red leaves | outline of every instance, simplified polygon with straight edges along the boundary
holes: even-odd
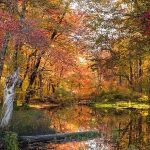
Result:
[[[55,62],[55,66],[57,66],[57,68],[64,66],[62,67],[66,68],[71,68],[76,65],[75,59],[74,58],[72,54],[72,53],[69,52],[65,49],[61,49],[60,47],[57,49],[52,49],[49,53],[52,61]]]
[[[150,11],[148,11],[144,13],[142,17],[142,21],[143,29],[145,33],[145,34],[150,35]]]
[[[0,12],[0,31],[4,32],[10,32],[15,38],[15,40],[22,42],[24,42],[34,47],[39,48],[48,48],[48,42],[46,34],[46,32],[38,27],[37,24],[29,19],[28,19],[23,22],[22,22],[18,19],[17,19],[6,13]]]
[[[143,16],[144,19],[150,19],[150,11],[146,12],[145,12]]]
[[[25,20],[22,24],[21,22],[21,26],[19,31],[20,32],[16,33],[15,37],[16,35],[17,40],[22,40],[20,41],[28,44],[34,47],[39,48],[48,48],[49,44],[48,43],[46,32],[38,27],[37,26],[35,22],[29,20]]]
[[[3,30],[10,32],[14,32],[12,33],[18,32],[19,28],[19,26],[18,22],[14,21],[16,20],[10,19],[8,20],[3,24],[2,25]]]
[[[39,48],[44,48],[44,49],[49,47],[48,38],[45,30],[42,29],[38,27],[37,26],[36,24],[32,24],[31,22],[31,25],[29,21],[27,26],[25,22],[25,24],[23,28],[22,28],[20,33],[22,34],[24,38],[23,38],[25,41],[26,42],[32,46]]]
[[[0,12],[0,30],[1,30],[5,32],[17,32],[17,31],[19,28],[19,24],[17,20],[13,17],[10,15],[6,13]]]
[[[44,30],[40,29],[33,29],[33,27],[30,34],[28,31],[28,36],[26,36],[27,40],[27,42],[31,45],[35,46],[39,48],[48,48],[49,46],[48,41],[46,36],[46,32]]]

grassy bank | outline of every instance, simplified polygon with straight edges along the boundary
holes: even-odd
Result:
[[[123,109],[128,108],[143,109],[150,109],[150,105],[146,103],[131,102],[127,102],[121,101],[122,102],[108,103],[95,103],[93,106],[97,108],[108,108]]]
[[[127,108],[144,109],[148,109],[150,108],[149,101],[149,97],[143,94],[135,93],[137,92],[127,91],[119,91],[116,90],[112,91],[103,91],[97,96],[93,99],[94,103],[93,106],[97,108],[111,108],[120,109]]]
[[[50,128],[50,120],[49,115],[45,112],[41,110],[30,108],[22,108],[20,107],[14,110],[12,119],[9,126],[9,130],[18,134],[19,135],[29,135],[46,134],[55,133],[55,131],[54,130]],[[1,109],[0,111],[1,113]]]

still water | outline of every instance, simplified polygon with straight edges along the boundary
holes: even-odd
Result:
[[[135,110],[137,109],[130,110],[100,109],[93,109],[89,107],[85,106],[74,106],[70,107],[65,107],[60,109],[56,109],[49,111],[49,113],[51,120],[51,127],[56,129],[61,132],[74,132],[79,131],[96,130],[102,133],[103,135],[102,137],[95,139],[83,142],[75,142],[63,144],[47,145],[47,149],[64,150],[150,150],[150,110]]]
[[[47,144],[46,149],[63,150],[150,150],[150,110],[138,110],[134,109],[130,110],[126,109],[122,110],[108,109],[95,109],[85,106],[73,106],[71,107],[67,107],[51,110],[50,109],[49,113],[51,120],[51,127],[56,129],[61,132],[74,132],[78,131],[97,130],[103,134],[101,137],[91,140],[83,142],[76,142],[61,144],[57,144],[53,145]]]

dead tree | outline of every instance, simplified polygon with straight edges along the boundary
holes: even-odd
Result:
[[[18,70],[16,71],[11,75],[6,78],[6,80],[4,92],[4,101],[2,111],[2,117],[0,125],[1,128],[6,128],[9,124],[12,114],[13,110],[13,105],[15,93],[15,89],[18,83],[19,83],[19,79]]]

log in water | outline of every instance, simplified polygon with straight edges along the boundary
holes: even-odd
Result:
[[[60,133],[54,134],[44,135],[28,136],[20,136],[19,139],[21,143],[28,143],[43,142],[58,143],[64,143],[74,141],[83,141],[88,139],[92,139],[101,136],[99,135],[101,134],[96,131],[86,131],[84,132],[67,133]]]

